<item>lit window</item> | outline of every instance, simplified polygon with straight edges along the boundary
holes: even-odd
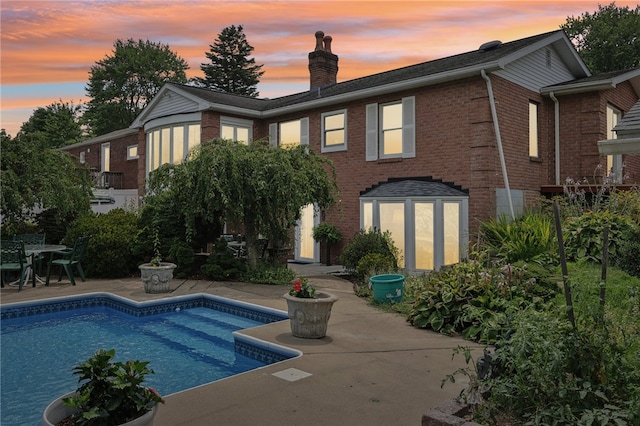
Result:
[[[607,107],[607,139],[617,139],[617,134],[613,130],[620,120],[622,116],[621,111],[608,104]],[[612,173],[617,177],[616,181],[621,182],[622,168],[622,155],[619,154],[615,155],[607,155],[607,175]]]
[[[303,118],[301,119],[277,123],[271,123],[269,126],[269,138],[271,146],[290,147],[294,147],[300,145],[308,145],[308,138],[309,118]]]
[[[379,105],[370,103],[366,107],[366,161],[373,161],[386,158],[415,158],[415,97],[407,97],[397,102]]]
[[[346,146],[347,142],[346,137],[346,110],[327,113],[323,113],[321,117],[322,133],[322,141],[321,152],[330,152],[346,150]]]
[[[138,146],[136,145],[132,145],[127,147],[127,160],[137,159],[139,157],[138,154]]]
[[[538,104],[530,101],[529,106],[529,156],[533,158],[538,158],[539,154],[538,119]]]
[[[221,133],[220,137],[223,139],[231,140],[247,144],[251,142],[252,134],[253,122],[249,120],[240,119],[229,117],[221,117]]]
[[[177,164],[184,161],[190,149],[191,149],[200,143],[200,124],[179,124],[155,129],[147,132],[146,156],[147,160],[147,174],[164,164]]]

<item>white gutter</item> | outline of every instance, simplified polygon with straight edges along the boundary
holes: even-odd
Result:
[[[484,69],[481,69],[481,76],[486,81],[494,127],[499,153],[503,176],[506,191],[511,215],[515,221],[515,216],[508,177],[505,159],[502,144],[500,130],[492,87],[491,82]]]
[[[560,185],[560,147],[559,124],[559,102],[553,91],[548,94],[554,103],[554,129],[555,151],[555,185]]]

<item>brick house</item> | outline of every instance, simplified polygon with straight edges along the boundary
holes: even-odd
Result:
[[[626,154],[601,155],[598,151],[598,140],[614,138],[613,128],[640,98],[640,69],[592,77],[563,31],[555,31],[505,43],[490,41],[474,51],[338,83],[338,56],[332,52],[332,38],[317,31],[315,49],[309,53],[310,91],[272,99],[247,98],[185,85],[167,83],[132,124],[127,135],[110,141],[111,146],[130,143],[123,140],[137,135],[137,188],[142,196],[147,174],[163,163],[181,161],[191,146],[219,137],[248,142],[266,137],[274,145],[303,144],[331,159],[335,165],[340,193],[339,207],[323,215],[314,214],[312,206],[307,207],[296,231],[294,259],[302,261],[322,261],[320,248],[311,238],[311,228],[322,219],[338,226],[348,240],[358,229],[373,227],[390,230],[408,271],[430,270],[459,261],[481,221],[500,214],[515,216],[542,196],[560,191],[565,178],[592,178],[598,164],[636,183],[640,180],[640,158]],[[111,171],[125,159],[111,159]],[[340,254],[340,247],[331,250],[332,257]]]

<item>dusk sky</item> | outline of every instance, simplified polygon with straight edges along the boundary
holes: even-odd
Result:
[[[569,17],[597,11],[599,3],[606,5],[610,2],[561,0],[501,1],[285,1],[147,0],[89,0],[79,1],[1,0],[1,114],[0,127],[13,137],[34,110],[60,100],[77,104],[84,102],[90,67],[112,52],[115,39],[141,39],[166,44],[189,63],[188,77],[203,76],[200,65],[208,61],[204,55],[223,28],[230,25],[243,25],[247,40],[255,49],[252,55],[265,72],[258,87],[261,97],[276,97],[308,90],[309,82],[307,54],[315,48],[314,32],[320,30],[333,38],[332,51],[339,56],[339,82],[434,59],[475,50],[484,42],[495,40],[506,42],[558,29]],[[636,7],[637,2],[616,1],[617,6]]]

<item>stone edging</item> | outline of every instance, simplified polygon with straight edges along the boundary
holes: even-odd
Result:
[[[455,399],[451,399],[434,409],[430,410],[422,416],[422,426],[483,426],[475,422],[468,421],[459,416],[466,414],[468,406],[459,402]]]

